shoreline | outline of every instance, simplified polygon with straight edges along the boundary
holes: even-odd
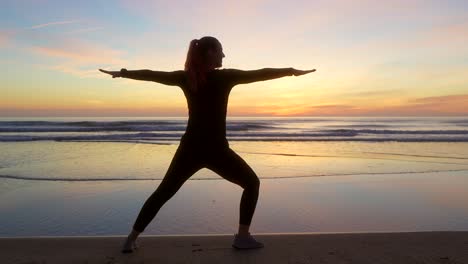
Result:
[[[344,232],[385,232],[468,231],[468,213],[466,201],[467,177],[465,172],[402,175],[323,177],[263,181],[259,200],[251,229],[256,234],[284,233],[288,234]],[[0,180],[1,190],[0,210],[6,217],[0,219],[0,237],[69,236],[102,236],[127,235],[143,203],[153,192],[158,183],[138,182],[75,182],[71,183],[57,182],[33,182],[10,180]],[[145,235],[194,235],[233,234],[238,224],[239,202],[243,189],[225,180],[214,181],[188,181],[161,210],[145,231]]]
[[[2,263],[299,263],[468,263],[468,231],[428,231],[424,232],[327,233],[315,234],[253,234],[257,239],[265,244],[265,248],[254,250],[236,250],[231,247],[233,235],[160,235],[143,235],[138,238],[137,243],[139,248],[132,254],[120,254],[120,248],[126,236],[44,237],[0,238],[1,256]]]
[[[468,230],[416,230],[390,231],[392,230],[384,231],[340,231],[332,232],[334,231],[312,232],[254,232],[255,236],[302,236],[325,235],[344,235],[367,234],[371,235],[378,234],[398,234],[421,233],[461,233],[466,232],[468,235]],[[50,236],[0,236],[0,240],[5,239],[57,239],[66,238],[64,239],[73,238],[122,238],[127,236],[125,235],[57,235]],[[198,234],[156,234],[158,235],[151,234],[147,235],[143,234],[139,236],[139,238],[144,237],[189,237],[216,237],[231,236],[234,234],[226,233],[213,234],[211,233],[202,233]]]

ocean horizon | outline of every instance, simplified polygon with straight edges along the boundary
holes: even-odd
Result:
[[[228,141],[363,141],[368,142],[387,141],[410,142],[468,142],[468,117],[233,117],[227,118],[226,127]],[[0,118],[0,142],[53,140],[60,141],[99,141],[168,142],[177,142],[186,130],[187,117],[42,117],[30,118],[22,118]]]

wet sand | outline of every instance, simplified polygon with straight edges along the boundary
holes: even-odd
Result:
[[[416,232],[394,233],[345,233],[311,234],[287,234],[255,235],[257,239],[265,244],[265,248],[253,250],[236,250],[231,247],[232,235],[191,236],[142,236],[137,240],[138,250],[131,254],[120,254],[120,248],[125,236],[85,237],[44,237],[0,238],[1,257],[1,263],[123,263],[283,263],[440,263],[468,263],[468,232]]]

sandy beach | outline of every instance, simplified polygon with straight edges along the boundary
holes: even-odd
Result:
[[[286,234],[256,235],[257,239],[265,243],[265,248],[254,250],[236,250],[231,247],[232,235],[190,236],[141,236],[138,241],[139,248],[132,254],[120,254],[120,246],[125,236],[87,237],[46,237],[0,238],[1,262],[5,264],[16,263],[130,263],[297,263],[424,263],[468,263],[468,232],[406,232],[404,233],[340,233],[318,234]]]

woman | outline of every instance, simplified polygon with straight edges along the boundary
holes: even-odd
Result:
[[[138,80],[151,81],[173,86],[179,86],[183,91],[188,103],[189,117],[186,131],[164,178],[156,190],[145,202],[123,246],[122,253],[131,253],[136,247],[136,239],[157,214],[159,210],[178,190],[188,178],[202,168],[210,169],[224,178],[242,187],[243,191],[240,203],[240,215],[238,232],[234,237],[233,247],[240,249],[260,248],[264,245],[256,240],[249,234],[249,228],[256,206],[259,190],[259,180],[255,173],[244,160],[231,149],[226,138],[226,116],[229,92],[236,85],[268,80],[292,75],[297,76],[315,71],[316,70],[303,71],[290,68],[269,68],[247,71],[232,69],[216,70],[222,66],[222,60],[225,56],[221,44],[216,38],[207,36],[197,40],[192,40],[190,44],[185,65],[185,71],[180,70],[171,72],[144,70],[131,70],[111,71],[99,70],[112,76],[113,78],[120,77]]]

